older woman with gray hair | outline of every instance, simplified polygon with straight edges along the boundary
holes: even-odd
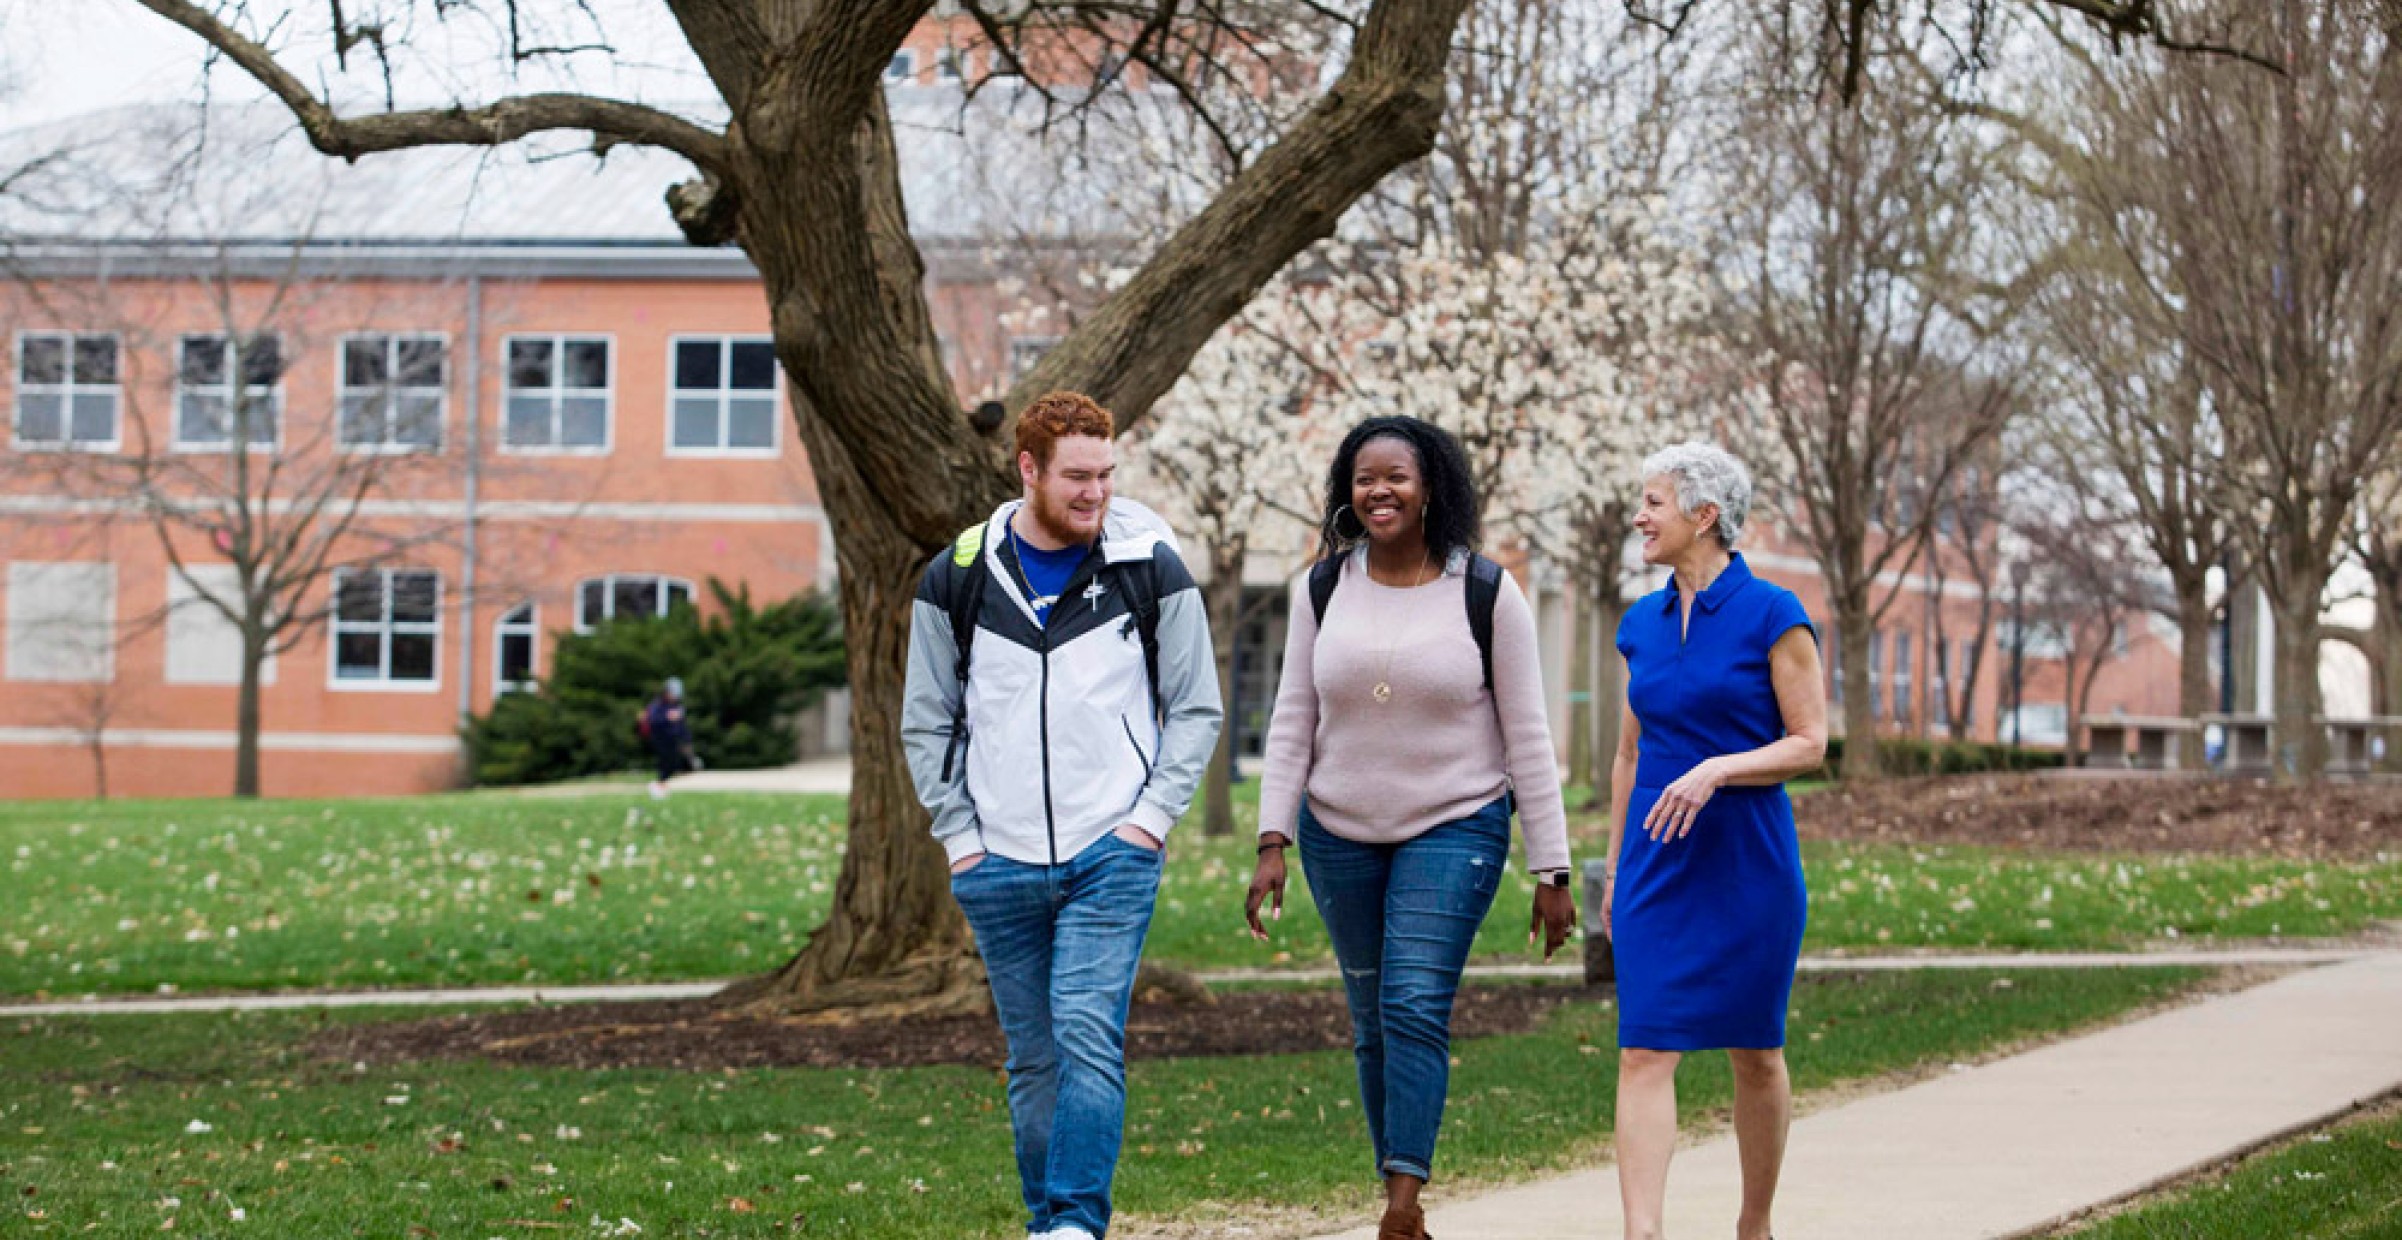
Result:
[[[1751,479],[1740,461],[1714,445],[1684,444],[1656,453],[1643,464],[1644,493],[1635,521],[1645,563],[1671,569],[1669,582],[1631,607],[1616,635],[1628,668],[1628,702],[1613,770],[1614,808],[1602,923],[1614,942],[1620,1012],[1616,1142],[1627,1240],[1661,1237],[1668,1169],[1676,1135],[1675,1071],[1685,1052],[1723,1048],[1730,1054],[1744,1191],[1737,1240],[1766,1240],[1790,1116],[1790,1084],[1784,1060],[1785,1020],[1806,918],[1806,896],[1792,807],[1782,784],[1819,768],[1826,745],[1826,704],[1815,630],[1793,593],[1755,577],[1735,547],[1751,504]]]

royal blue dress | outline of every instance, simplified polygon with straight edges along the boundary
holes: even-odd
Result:
[[[1704,759],[1754,750],[1786,735],[1769,668],[1772,645],[1795,626],[1815,630],[1793,593],[1754,576],[1740,554],[1694,603],[1688,631],[1680,637],[1679,598],[1673,583],[1635,603],[1618,628],[1617,645],[1629,665],[1629,702],[1640,727],[1639,762],[1617,865],[1612,922],[1622,1047],[1675,1051],[1780,1047],[1806,920],[1807,899],[1791,802],[1783,787],[1720,787],[1682,839],[1656,843],[1639,828],[1662,791]]]

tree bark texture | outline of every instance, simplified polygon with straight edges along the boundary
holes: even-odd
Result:
[[[2203,581],[2177,581],[2177,620],[2180,636],[2179,677],[2179,714],[2189,720],[2217,710],[2210,673],[2212,643],[2216,639],[2215,613],[2208,600]],[[2180,736],[2177,763],[2184,770],[2198,770],[2204,767],[2204,739],[2198,730]]]
[[[262,721],[261,708],[261,677],[267,642],[256,622],[242,626],[241,672],[237,696],[236,752],[233,795],[237,798],[255,798],[261,795],[259,744]]]
[[[1843,713],[1845,726],[1844,745],[1840,774],[1845,781],[1879,779],[1884,775],[1878,743],[1878,722],[1871,687],[1870,641],[1874,624],[1866,607],[1855,600],[1838,598],[1837,605],[1844,694]]]
[[[1211,575],[1205,594],[1221,701],[1230,707],[1205,775],[1203,834],[1211,838],[1233,836],[1235,828],[1232,803],[1233,759],[1238,724],[1233,708],[1238,640],[1243,610],[1243,566],[1247,553],[1247,540],[1236,539],[1211,548]]]
[[[2304,782],[2319,778],[2325,772],[2328,755],[2327,737],[2319,720],[2323,712],[2319,682],[2320,610],[2315,594],[2294,605],[2282,605],[2278,610],[2274,647],[2274,713],[2275,777],[2281,782]]]

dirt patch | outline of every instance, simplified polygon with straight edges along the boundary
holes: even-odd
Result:
[[[2402,854],[2402,784],[2384,782],[2287,786],[2244,780],[2144,778],[2125,779],[1996,775],[1892,780],[1870,785],[1837,785],[1796,799],[1797,818],[1802,838],[1872,842],[1985,845],[2049,851],[2220,853],[2316,859],[2365,859]]]
[[[783,1067],[903,1067],[948,1063],[1001,1067],[1007,1054],[1001,1032],[991,1016],[917,1017],[904,1020],[836,1025],[718,1011],[704,1001],[629,1004],[582,1004],[466,1014],[406,1022],[336,1027],[311,1039],[310,1052],[339,1062],[404,1063],[435,1059],[469,1059],[586,1069],[645,1067],[700,1070]],[[1138,1003],[1129,1017],[1128,1054],[1134,1059],[1280,1054],[1350,1047],[1351,1027],[1341,994],[1337,990],[1275,988],[1223,993],[1211,1007]],[[1464,986],[1454,1009],[1453,1037],[1470,1038],[1526,1032],[1561,1003],[1599,1000],[1609,992],[1569,985]]]

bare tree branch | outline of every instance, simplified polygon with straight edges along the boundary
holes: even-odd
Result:
[[[206,8],[184,0],[139,0],[148,9],[194,33],[276,96],[296,116],[314,148],[346,160],[377,152],[440,145],[499,146],[536,133],[561,130],[589,132],[602,141],[655,146],[680,153],[708,172],[724,171],[730,154],[722,135],[665,112],[630,102],[569,93],[543,93],[507,98],[483,106],[389,112],[371,116],[342,117],[279,62],[265,46],[229,26]]]

